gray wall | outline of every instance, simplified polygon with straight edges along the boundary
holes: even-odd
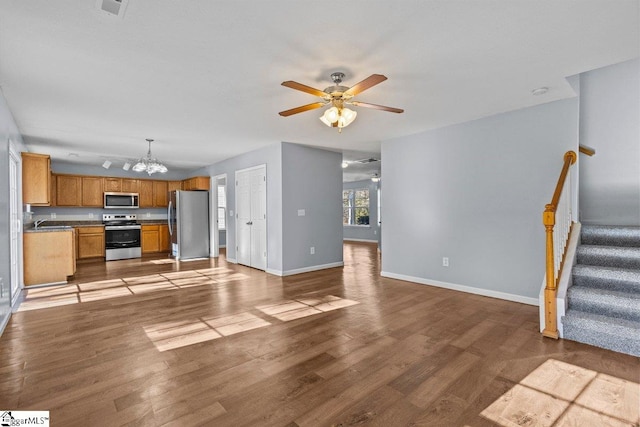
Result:
[[[343,262],[342,240],[343,236],[342,221],[342,203],[341,199],[342,183],[342,154],[289,143],[282,143],[283,188],[283,230],[284,272],[294,270]],[[298,216],[299,210],[305,210],[305,216]],[[310,247],[315,247],[315,254],[310,254]]]
[[[282,218],[282,144],[278,143],[268,147],[254,151],[193,171],[189,176],[196,176],[207,175],[211,177],[227,173],[227,213],[234,212],[233,216],[227,215],[227,230],[226,253],[227,259],[236,260],[235,217],[235,171],[260,165],[266,163],[267,183],[267,268],[271,270],[282,271],[283,267],[283,255],[282,251],[283,241]]]
[[[580,136],[581,144],[594,148],[597,154],[592,157],[580,155],[580,222],[610,225],[629,225],[640,226],[640,60],[636,59],[619,64],[584,73],[580,77],[581,96],[580,105]]]
[[[52,160],[51,164],[52,172],[57,173],[102,176],[138,179],[169,180],[182,180],[189,176],[188,172],[183,170],[177,170],[173,169],[164,174],[154,174],[150,176],[146,173],[139,173],[131,170],[125,171],[121,167],[113,165],[108,170],[98,165],[87,165],[63,162]]]
[[[0,92],[0,334],[10,316],[11,311],[10,300],[11,267],[10,252],[10,217],[9,168],[9,145],[12,140],[18,151],[27,151],[22,142],[22,138],[4,97]]]
[[[342,262],[341,190],[342,186],[341,154],[283,142],[275,145],[226,160],[192,172],[191,176],[204,175],[215,176],[227,173],[227,210],[235,212],[235,171],[266,163],[267,179],[267,271],[277,274],[289,274],[300,270]],[[226,239],[227,258],[235,261],[236,255],[235,217],[228,216]],[[298,217],[298,209],[305,209],[305,217]],[[315,246],[316,254],[310,255],[310,246]]]
[[[369,215],[370,222],[369,226],[344,226],[343,239],[346,240],[360,240],[378,242],[379,240],[379,229],[377,213],[378,207],[377,191],[379,183],[375,183],[368,179],[366,180],[343,183],[343,190],[354,189],[369,189],[370,198]]]
[[[578,99],[574,98],[511,112],[388,141],[382,143],[382,175],[384,182],[382,213],[382,275],[404,278],[419,282],[437,281],[444,286],[454,285],[489,295],[535,303],[544,274],[544,230],[542,224],[542,211],[551,198],[562,164],[564,152],[577,149],[578,119]],[[442,257],[449,257],[450,267],[442,267]]]

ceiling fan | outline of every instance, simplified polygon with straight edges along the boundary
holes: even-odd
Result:
[[[351,87],[341,86],[342,81],[346,75],[341,72],[335,72],[330,75],[335,85],[321,90],[293,81],[286,81],[282,83],[283,86],[311,94],[321,98],[324,100],[280,112],[279,115],[286,117],[303,112],[323,107],[332,104],[319,119],[329,127],[337,127],[339,132],[356,118],[358,113],[346,107],[347,105],[359,107],[363,107],[398,113],[405,112],[402,109],[357,101],[351,99],[360,93],[386,80],[386,76],[378,74],[373,74],[355,85]]]

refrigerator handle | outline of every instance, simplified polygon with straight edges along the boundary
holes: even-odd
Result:
[[[172,201],[170,199],[168,206],[167,216],[168,220],[168,225],[169,233],[172,237],[173,234],[171,218],[172,205]]]

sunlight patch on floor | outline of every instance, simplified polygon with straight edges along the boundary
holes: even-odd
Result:
[[[635,426],[640,424],[640,384],[618,378],[550,358],[482,412],[482,416],[504,427],[534,426],[584,426],[588,425],[609,426]]]
[[[143,327],[146,334],[160,352],[175,349],[232,335],[242,332],[259,328],[271,325],[272,324],[250,313],[243,312],[235,315],[170,322],[165,322]]]
[[[257,309],[266,314],[285,322],[342,308],[358,304],[359,302],[330,295],[327,296],[315,298],[306,298],[294,300],[288,300],[273,304],[256,306]]]
[[[223,267],[218,267],[202,270],[189,270],[163,273],[119,279],[114,279],[83,283],[76,285],[58,285],[35,288],[28,288],[23,291],[25,296],[19,307],[18,311],[26,311],[79,303],[101,300],[154,292],[175,290],[198,286],[213,286],[247,278],[248,276]]]

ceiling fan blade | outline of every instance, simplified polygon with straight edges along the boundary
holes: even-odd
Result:
[[[366,103],[365,103],[357,101],[353,101],[349,103],[355,106],[370,108],[391,112],[398,113],[402,113],[405,111],[402,109],[374,104]]]
[[[280,112],[279,113],[280,116],[286,117],[299,113],[315,109],[320,108],[327,104],[329,102],[316,102],[291,109]]]
[[[363,80],[344,92],[344,94],[350,96],[354,96],[373,86],[374,86],[388,79],[386,76],[378,74],[372,74],[372,75]]]
[[[286,81],[282,83],[283,86],[308,93],[316,96],[323,97],[327,96],[327,93],[318,89],[313,88],[309,86],[293,81]]]

